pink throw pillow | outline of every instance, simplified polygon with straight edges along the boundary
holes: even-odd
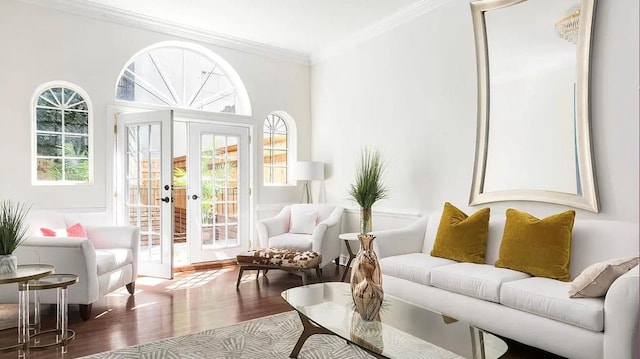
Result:
[[[51,237],[55,237],[56,235],[56,231],[48,228],[40,228],[40,230],[43,236]]]
[[[88,238],[87,234],[84,228],[80,223],[77,223],[67,228],[67,235],[70,237]]]
[[[84,228],[80,223],[77,223],[65,229],[58,229],[40,228],[42,235],[48,237],[71,237],[88,238],[87,234]]]

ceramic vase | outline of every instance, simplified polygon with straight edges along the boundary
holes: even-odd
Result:
[[[371,232],[372,229],[371,214],[372,213],[371,208],[361,208],[360,213],[361,220],[360,223],[361,228],[360,232],[361,234],[365,234]]]
[[[373,250],[373,241],[375,237],[369,234],[360,234],[358,238],[360,242],[360,249],[353,262],[351,276],[351,291],[356,310],[364,320],[372,320],[379,319],[378,315],[383,301],[384,295],[382,285],[382,278],[378,259],[376,254]]]
[[[16,272],[17,268],[17,257],[14,255],[10,254],[8,255],[0,255],[0,274],[7,273],[11,273]]]

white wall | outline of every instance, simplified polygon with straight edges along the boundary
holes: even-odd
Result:
[[[390,189],[390,198],[377,203],[373,211],[416,213],[440,209],[446,200],[471,213],[482,206],[468,208],[474,160],[476,125],[476,70],[473,32],[469,1],[453,0],[429,12],[328,59],[323,60],[312,67],[312,160],[327,162],[325,187],[328,201],[354,208],[356,204],[347,200],[347,189],[353,178],[354,167],[362,145],[377,147],[388,161],[387,183]],[[638,222],[639,193],[638,56],[638,0],[633,0],[598,1],[593,45],[591,106],[592,112],[592,136],[601,207],[599,215],[578,209],[578,218],[618,219]],[[494,213],[504,213],[505,208],[514,207],[541,217],[564,210],[565,206],[528,202],[504,202],[489,205]],[[376,230],[375,213],[373,223]]]
[[[8,198],[32,203],[35,208],[89,208],[97,210],[106,208],[111,195],[107,191],[112,168],[108,161],[113,139],[112,129],[108,127],[107,106],[114,104],[115,85],[122,67],[139,50],[161,41],[174,40],[190,41],[178,37],[49,9],[12,0],[2,0],[0,4],[0,105],[3,111],[0,124],[0,199]],[[31,102],[36,88],[41,84],[53,80],[64,80],[77,84],[88,93],[93,104],[94,120],[95,184],[81,186],[31,186]],[[262,136],[262,122],[266,115],[275,110],[287,111],[296,121],[300,138],[308,139],[310,135],[309,92],[309,65],[298,61],[260,55],[205,43],[199,43],[222,57],[234,67],[244,82],[251,100],[255,131],[253,135]],[[297,200],[299,193],[295,187],[253,189],[259,196],[256,203],[292,202]],[[310,151],[309,140],[301,140],[298,144],[299,158],[308,158]],[[259,161],[254,169],[254,183],[261,184],[261,170]],[[254,154],[260,156],[261,147],[254,146]]]

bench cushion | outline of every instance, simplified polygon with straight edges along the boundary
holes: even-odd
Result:
[[[322,259],[321,254],[314,251],[296,251],[287,249],[273,248],[269,248],[265,249],[253,249],[236,256],[237,262],[240,264],[250,264],[278,267],[301,268],[312,268],[318,266]]]

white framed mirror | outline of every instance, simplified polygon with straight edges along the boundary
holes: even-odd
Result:
[[[589,89],[591,46],[595,0],[477,0],[471,2],[476,50],[478,81],[478,117],[474,171],[469,205],[476,205],[490,202],[523,200],[555,203],[598,212],[598,199],[590,135]]]

